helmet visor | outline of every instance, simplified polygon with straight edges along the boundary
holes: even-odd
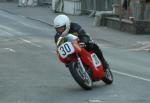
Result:
[[[55,28],[58,33],[63,33],[65,31],[66,27],[67,26],[63,26]]]

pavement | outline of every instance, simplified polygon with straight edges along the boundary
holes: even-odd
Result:
[[[0,9],[7,12],[17,15],[19,15],[27,17],[31,19],[39,20],[39,21],[50,24],[51,25],[53,25],[53,19],[59,14],[61,13],[54,13],[51,8],[51,4],[50,6],[46,5],[44,6],[28,7],[19,7],[17,2],[0,2]],[[83,24],[87,26],[88,24],[88,26],[91,25],[92,21],[93,23],[93,18],[89,18],[86,16],[77,16],[69,15],[69,17],[70,17],[72,21],[77,22],[81,22],[79,23]],[[85,22],[86,20],[86,24]]]
[[[149,41],[150,35],[144,35],[146,34],[141,35],[131,34],[132,33],[123,32],[109,28],[105,27],[97,27],[93,25],[94,23],[94,17],[90,17],[87,15],[77,15],[79,16],[67,15],[70,17],[71,21],[79,23],[88,33],[90,33],[93,39],[106,46],[111,45],[123,48],[127,48],[131,50],[139,50],[139,48],[141,48],[145,50],[150,49],[150,39]],[[54,13],[51,8],[51,4],[50,6],[46,6],[28,7],[18,7],[18,3],[16,2],[0,2],[0,10],[1,10],[5,11],[14,15],[22,16],[26,18],[39,21],[47,24],[51,26],[53,26],[53,19],[60,13]],[[146,48],[145,46],[146,44]],[[148,48],[147,46],[148,44]]]

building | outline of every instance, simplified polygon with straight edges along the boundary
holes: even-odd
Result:
[[[130,1],[129,10],[129,16],[131,16],[138,20],[143,20],[150,21],[150,11],[149,13],[150,9],[150,0],[132,0]]]

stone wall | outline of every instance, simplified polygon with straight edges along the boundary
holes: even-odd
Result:
[[[119,18],[116,18],[109,17],[105,18],[105,26],[115,29],[120,30],[126,32],[134,33],[135,34],[150,34],[150,21],[145,21],[139,20],[131,21],[124,19],[123,18],[120,22]]]

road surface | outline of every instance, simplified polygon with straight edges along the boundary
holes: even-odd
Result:
[[[0,103],[149,103],[150,101],[150,56],[148,51],[135,51],[131,49],[125,47],[121,47],[120,45],[105,40],[94,38],[94,40],[98,42],[102,49],[106,58],[110,64],[112,70],[114,75],[114,83],[111,85],[106,85],[102,82],[95,83],[93,89],[90,91],[86,91],[79,87],[77,83],[73,79],[70,74],[67,68],[61,63],[60,63],[55,54],[55,46],[53,36],[55,32],[52,27],[39,21],[31,20],[22,16],[13,15],[3,11],[0,11]],[[106,28],[108,32],[113,30]]]

